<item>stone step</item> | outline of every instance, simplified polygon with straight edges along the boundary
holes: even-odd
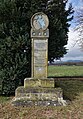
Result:
[[[62,99],[62,89],[60,88],[46,88],[38,87],[40,88],[36,87],[32,87],[34,88],[28,87],[30,88],[25,88],[21,86],[22,87],[19,87],[17,88],[15,93],[15,97],[12,102],[13,105],[21,105],[19,106],[23,105],[21,106],[36,105],[56,105],[54,106],[62,105],[58,100]]]
[[[24,82],[24,86],[25,88],[30,87],[48,87],[46,88],[50,87],[48,88],[52,87],[51,88],[53,87],[54,89],[55,85],[55,82],[53,78],[38,78],[40,79],[34,78],[25,78]]]
[[[28,97],[29,95],[29,98],[31,94],[34,95],[42,95],[40,96],[49,95],[57,95],[58,97],[62,97],[62,89],[60,88],[45,88],[39,87],[35,87],[31,88],[33,87],[25,88],[22,86],[21,86],[17,88],[15,92],[15,97]]]
[[[58,100],[56,101],[48,101],[50,100],[46,101],[43,101],[39,100],[41,101],[37,100],[39,101],[34,100],[36,101],[31,101],[25,99],[25,98],[23,99],[16,99],[12,101],[12,105],[15,106],[27,106],[25,107],[30,106],[66,106],[66,103],[63,104],[63,102],[59,102]]]

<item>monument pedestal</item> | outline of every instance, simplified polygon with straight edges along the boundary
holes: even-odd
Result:
[[[27,106],[36,105],[41,106],[39,105],[44,106],[50,106],[48,105],[54,106],[58,106],[65,105],[65,103],[61,100],[63,100],[63,96],[62,89],[60,88],[54,88],[55,83],[53,78],[38,79],[36,78],[37,79],[31,78],[26,78],[24,81],[24,87],[22,86],[17,88],[15,92],[15,97],[12,102],[13,105],[18,106]]]

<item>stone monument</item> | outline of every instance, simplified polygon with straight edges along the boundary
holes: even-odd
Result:
[[[53,78],[47,78],[48,74],[48,45],[49,31],[48,27],[49,23],[49,19],[48,19],[47,15],[41,12],[37,12],[39,13],[34,14],[31,19],[31,34],[32,52],[32,74],[31,78],[25,78],[24,81],[24,86],[18,87],[15,92],[15,97],[12,102],[12,104],[17,105],[21,105],[25,106],[32,105],[55,105],[53,106],[61,105],[65,105],[65,104],[63,100],[62,93],[62,89],[60,88],[55,88],[55,82]]]

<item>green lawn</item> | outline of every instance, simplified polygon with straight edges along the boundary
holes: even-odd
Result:
[[[61,66],[51,65],[49,66],[48,67],[48,77],[60,77],[71,76],[69,77],[74,76],[76,76],[74,77],[79,76],[83,76],[83,66]],[[77,96],[79,92],[83,92],[83,81],[79,81],[71,80],[63,81],[59,80],[61,81],[56,81],[56,86],[61,87],[62,88],[64,93],[64,97],[69,98],[67,99],[73,100],[76,96],[76,94]]]
[[[83,76],[83,66],[62,66],[50,65],[52,66],[48,66],[48,76],[51,76],[49,77],[54,76],[52,77],[57,76]]]

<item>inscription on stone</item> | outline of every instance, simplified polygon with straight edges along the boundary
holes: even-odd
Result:
[[[47,40],[43,40],[37,39],[39,40],[34,40],[34,50],[47,50]]]
[[[34,69],[33,67],[34,75],[35,78],[39,77],[37,78],[42,77],[47,77],[47,55],[48,51],[47,53],[48,49],[48,45],[47,47],[48,43],[48,40],[44,38],[42,39],[34,39],[33,42],[33,49],[34,47],[33,52],[33,58],[34,56],[33,61],[33,65]]]
[[[38,58],[34,58],[34,64],[38,64],[45,65],[46,63],[46,59]]]
[[[41,52],[37,50],[35,50],[34,53],[34,57],[43,57],[41,58],[46,57],[47,54],[46,51],[41,51]]]

